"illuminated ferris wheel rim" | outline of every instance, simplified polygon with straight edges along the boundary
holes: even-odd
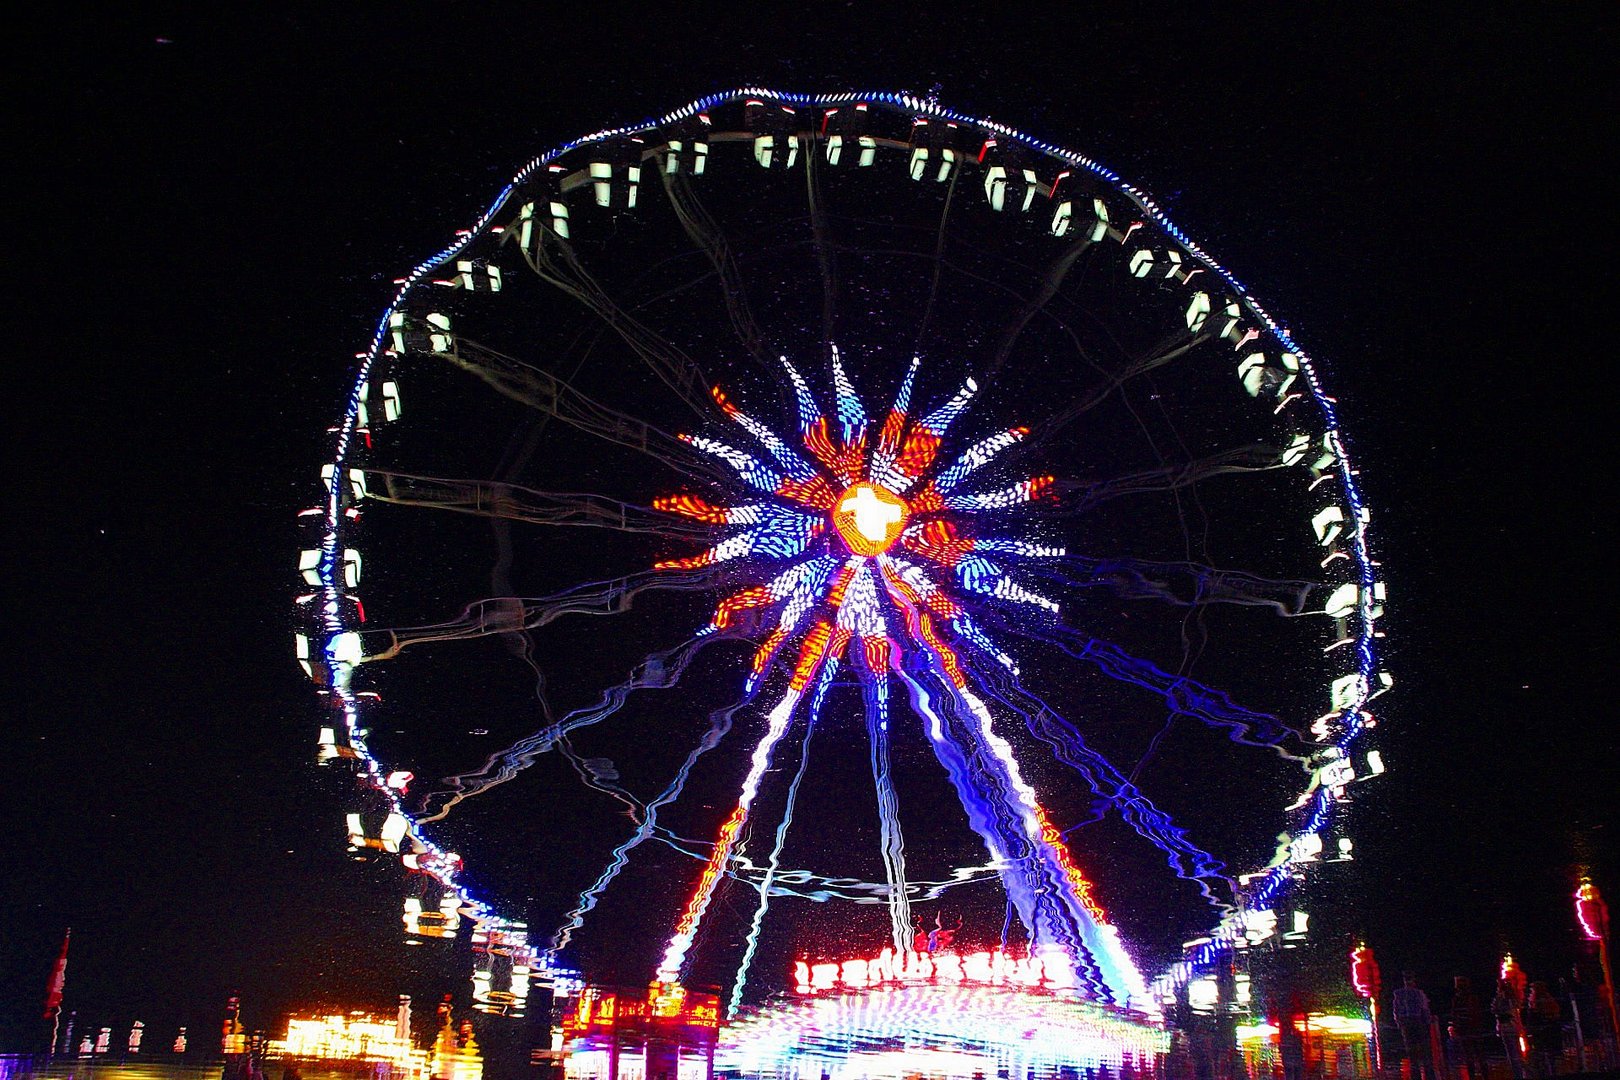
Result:
[[[312,661],[323,665],[358,753],[359,764],[404,821],[404,835],[426,852],[413,868],[429,873],[455,894],[467,910],[497,926],[517,926],[500,918],[489,904],[471,893],[460,879],[459,861],[434,843],[405,807],[384,766],[365,747],[360,732],[361,703],[347,681],[352,662],[335,654],[331,645],[345,632],[341,605],[345,570],[343,500],[364,392],[374,364],[385,352],[391,324],[416,288],[486,235],[514,194],[555,160],[572,151],[611,140],[655,131],[724,105],[755,100],[793,108],[835,108],[865,104],[914,119],[932,119],[969,126],[1013,142],[1100,179],[1131,202],[1145,222],[1156,226],[1203,270],[1211,272],[1292,356],[1324,423],[1323,440],[1333,454],[1333,468],[1349,512],[1342,524],[1358,578],[1350,606],[1356,615],[1354,686],[1335,690],[1335,711],[1352,720],[1330,749],[1344,758],[1362,735],[1365,704],[1379,678],[1374,639],[1381,592],[1368,547],[1367,514],[1339,426],[1334,402],[1323,390],[1311,359],[1235,277],[1181,231],[1148,195],[1089,157],[1025,134],[1004,124],[975,118],[914,95],[882,91],[808,95],[747,87],[702,97],[660,117],[638,124],[607,129],[565,143],[530,161],[517,172],[470,228],[458,233],[456,241],[411,270],[382,314],[369,347],[362,354],[335,442],[332,464],[323,473],[326,497],[318,566],[325,638]],[[1167,975],[1177,980],[1243,939],[1242,913],[1223,920],[1201,947]],[[1316,837],[1331,823],[1336,801],[1314,775],[1302,799],[1308,800],[1309,816],[1295,838]],[[1262,879],[1249,899],[1255,908],[1265,908],[1286,889],[1296,872],[1285,862],[1249,876]]]

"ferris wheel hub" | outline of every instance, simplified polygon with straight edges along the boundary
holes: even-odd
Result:
[[[861,481],[849,487],[837,502],[833,517],[834,527],[853,553],[865,556],[875,556],[885,553],[900,536],[908,522],[909,508],[904,500],[880,485]]]

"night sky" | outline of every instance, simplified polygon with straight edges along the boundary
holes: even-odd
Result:
[[[13,481],[5,570],[12,622],[0,738],[8,914],[0,931],[0,1051],[29,1048],[47,973],[65,925],[75,931],[66,1005],[97,1024],[141,1019],[165,1046],[176,1023],[210,1030],[226,994],[239,991],[256,1026],[303,1002],[387,1008],[394,993],[462,992],[465,973],[400,960],[396,887],[342,851],[342,782],[310,760],[320,710],[290,656],[293,522],[389,283],[467,224],[517,166],[565,138],[657,114],[709,91],[754,83],[791,90],[911,89],[1093,155],[1159,198],[1174,219],[1237,273],[1317,356],[1346,417],[1391,595],[1386,661],[1400,685],[1385,704],[1381,745],[1390,768],[1359,837],[1363,925],[1389,971],[1415,967],[1436,987],[1457,971],[1483,978],[1507,946],[1536,979],[1557,974],[1577,950],[1568,897],[1579,863],[1620,899],[1614,715],[1612,420],[1607,409],[1614,303],[1601,227],[1612,219],[1612,173],[1598,165],[1613,134],[1612,20],[1594,6],[1504,18],[1458,7],[1459,18],[1083,12],[1052,21],[1014,4],[964,19],[921,8],[870,15],[857,5],[731,6],[675,17],[675,5],[622,5],[611,15],[577,5],[491,14],[442,6],[298,16],[64,15],[12,38],[14,260],[7,436]]]

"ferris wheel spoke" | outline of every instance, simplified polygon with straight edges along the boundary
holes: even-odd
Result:
[[[678,800],[698,759],[717,746],[732,727],[735,715],[754,701],[757,695],[757,689],[747,689],[736,702],[711,712],[707,730],[694,748],[689,751],[670,783],[653,798],[647,801],[636,819],[636,828],[629,837],[614,848],[608,865],[593,883],[582,892],[575,907],[568,913],[553,936],[553,950],[561,950],[568,945],[574,933],[583,926],[585,918],[597,905],[608,888],[628,863],[631,852],[649,839],[664,839],[658,820],[659,811]]]
[[[1103,588],[1124,599],[1150,599],[1187,607],[1222,604],[1273,609],[1279,615],[1291,617],[1310,613],[1310,593],[1325,586],[1321,581],[1297,579],[1275,579],[1245,571],[1218,568],[1191,561],[1158,561],[1120,557],[1100,558],[1066,553],[1028,562],[1029,576],[1066,588],[1083,589]]]
[[[692,183],[686,175],[659,170],[671,207],[685,234],[714,267],[731,326],[747,354],[767,369],[774,367],[774,361],[750,308],[742,276],[723,230],[703,205]]]
[[[694,457],[678,437],[598,402],[570,386],[567,382],[533,365],[459,336],[455,342],[455,351],[432,354],[481,379],[503,395],[584,432],[649,455],[700,480],[717,480],[721,472]]]
[[[542,491],[506,481],[435,477],[390,470],[366,469],[367,480],[381,479],[381,485],[369,483],[367,497],[382,503],[435,509],[546,526],[584,526],[631,533],[649,533],[692,540],[705,539],[711,531],[700,523],[674,519],[666,513],[592,493]]]
[[[1093,893],[1092,885],[1075,862],[1061,834],[1039,802],[1032,787],[1021,777],[1018,763],[1008,743],[994,731],[991,710],[966,686],[957,686],[955,696],[976,723],[967,727],[989,769],[995,775],[1009,797],[1024,809],[1023,824],[1033,846],[1039,854],[1050,888],[1043,894],[1060,899],[1066,919],[1058,919],[1065,938],[1075,934],[1077,973],[1094,972],[1112,1001],[1142,1009],[1148,1002],[1146,982]]]
[[[889,681],[886,674],[874,674],[872,684],[864,695],[870,762],[877,802],[880,830],[880,851],[884,865],[891,925],[891,936],[897,953],[909,952],[914,945],[910,909],[903,834],[899,817],[898,798],[891,776],[891,752],[889,732]]]
[[[986,665],[976,669],[980,688],[1021,719],[1029,732],[1048,745],[1058,759],[1076,770],[1094,793],[1121,816],[1133,829],[1167,856],[1171,869],[1181,878],[1193,881],[1210,903],[1223,909],[1229,908],[1233,884],[1224,872],[1224,863],[1189,840],[1188,831],[1152,803],[1143,792],[1110,761],[1087,744],[1077,727],[1039,696],[1023,685],[1019,678]],[[1226,895],[1218,897],[1213,889],[1219,885]]]
[[[1150,469],[1098,480],[1058,479],[1051,486],[1056,499],[1044,506],[1047,516],[1076,516],[1100,504],[1122,496],[1172,492],[1193,486],[1215,477],[1256,473],[1283,468],[1279,451],[1274,446],[1256,445],[1232,448],[1192,460],[1172,461]]]
[[[990,802],[985,798],[970,769],[968,759],[961,746],[949,735],[946,718],[938,704],[936,693],[919,673],[906,672],[903,668],[896,671],[909,694],[913,711],[921,718],[931,749],[943,768],[969,818],[970,826],[980,837],[993,864],[1004,874],[1005,868],[1019,856],[1024,846],[1016,836],[1006,834]],[[1021,917],[1029,913],[1021,908]]]
[[[482,599],[467,605],[457,617],[438,624],[361,631],[358,636],[363,662],[392,659],[409,646],[465,640],[540,628],[566,615],[614,615],[630,610],[637,596],[651,590],[701,590],[712,586],[716,579],[713,569],[676,571],[650,571],[621,578],[579,585],[541,598],[498,597]]]
[[[988,711],[939,667],[931,665],[926,676],[901,673],[912,695],[913,709],[924,719],[932,747],[968,813],[970,825],[982,837],[992,858],[1002,865],[1003,886],[1031,938],[1031,949],[1062,949],[1075,976],[1090,995],[1106,1000],[1125,1000],[1123,981],[1107,979],[1097,963],[1100,947],[1092,922],[1102,912],[1089,900],[1089,885],[1072,866],[1054,829],[1050,829],[1032,790],[1022,781],[1009,747],[991,730]],[[937,700],[923,679],[941,687]]]
[[[707,394],[711,382],[696,361],[677,346],[657,334],[615,301],[580,262],[571,245],[547,230],[542,241],[527,248],[519,247],[527,264],[542,280],[578,302],[604,325],[612,329],[634,354],[698,416],[707,418],[712,415]]]
[[[1226,730],[1231,741],[1251,746],[1267,748],[1289,761],[1304,762],[1305,757],[1288,749],[1287,744],[1301,745],[1303,738],[1274,715],[1253,710],[1234,702],[1226,692],[1205,685],[1191,677],[1172,674],[1112,643],[1091,636],[1056,619],[1023,627],[1028,636],[1055,646],[1071,658],[1087,662],[1112,679],[1140,687],[1160,697],[1172,716],[1184,715],[1198,719],[1209,726]]]
[[[941,764],[967,815],[971,829],[979,835],[1001,877],[1026,929],[1033,933],[1036,925],[1032,890],[1007,882],[1009,874],[1024,872],[1028,864],[1031,844],[1019,828],[1016,814],[1005,801],[994,797],[996,786],[987,782],[953,729],[953,720],[959,725],[951,678],[927,666],[923,671],[909,672],[903,666],[896,671],[908,691],[913,711],[921,718],[934,755]]]
[[[604,690],[594,704],[577,708],[502,750],[488,756],[480,769],[444,778],[439,787],[425,793],[420,801],[421,823],[444,819],[459,803],[510,780],[579,729],[602,722],[617,713],[637,691],[673,689],[702,649],[723,636],[709,635],[690,639],[675,648],[652,654],[639,664],[625,681]],[[729,726],[729,714],[724,727],[717,734],[713,717],[710,729],[690,760],[712,747]],[[614,788],[599,769],[594,787],[634,803],[635,799],[621,788]],[[685,769],[678,778],[684,784]]]
[[[1039,424],[1032,430],[1031,445],[1043,445],[1058,437],[1069,425],[1085,416],[1133,380],[1163,367],[1210,339],[1208,334],[1173,334],[1157,348],[1139,357],[1132,358],[1120,370],[1109,372],[1092,357],[1090,351],[1081,347],[1070,330],[1070,335],[1082,360],[1103,375],[1103,381]]]
[[[825,203],[821,190],[821,164],[814,144],[805,162],[806,196],[812,244],[815,253],[822,289],[822,333],[824,346],[830,346],[837,336],[838,266],[836,256],[829,243],[829,223]]]
[[[989,362],[973,374],[986,383],[1003,370],[1019,337],[1031,321],[1040,316],[1074,264],[1090,245],[1083,241],[1075,245],[1051,264],[1038,287],[1029,292],[996,275],[978,272],[947,255],[941,247],[930,253],[908,248],[856,247],[829,239],[828,246],[833,253],[921,260],[932,267],[933,278],[930,296],[936,295],[944,272],[1019,304],[1019,309],[1002,331],[1000,344]],[[1118,387],[1173,360],[1206,339],[1206,335],[1171,334],[1155,348],[1140,356],[1131,356],[1115,342],[1113,347],[1121,362],[1115,370],[1105,365],[1072,327],[1059,321],[1056,325],[1082,363],[1096,371],[1105,381],[1072,410],[1078,415],[1103,400]],[[933,308],[926,304],[920,319],[915,352],[926,352],[923,345]],[[941,230],[947,221],[942,215]]]
[[[559,753],[569,764],[585,787],[605,794],[623,806],[625,813],[634,819],[645,812],[645,804],[619,783],[620,776],[617,766],[612,759],[604,757],[586,757],[576,750],[569,735],[563,734],[558,736],[553,744]]]
[[[742,784],[736,806],[721,827],[713,848],[670,939],[656,973],[657,980],[664,983],[678,983],[684,968],[687,954],[700,927],[718,885],[728,866],[739,836],[746,823],[760,783],[769,767],[774,750],[786,732],[795,710],[804,693],[804,684],[798,678],[768,714],[766,730],[756,744],[750,759],[750,768]]]
[[[901,248],[858,247],[832,239],[830,243],[835,251],[851,255],[896,257],[922,260],[934,263],[942,271],[948,271],[976,287],[982,288],[1002,298],[1021,303],[1027,302],[1027,296],[1020,288],[991,274],[975,271],[952,258],[942,255],[936,257],[913,249]],[[924,353],[937,351],[919,347],[915,351]],[[919,331],[919,342],[925,333],[925,328]]]
[[[948,238],[947,228],[955,200],[961,170],[953,170],[949,177],[940,212],[932,254],[932,270],[929,292],[914,340],[914,351],[921,351],[937,302],[942,281],[942,270],[948,265],[945,256]]]
[[[1010,320],[990,361],[974,373],[980,382],[991,383],[1000,373],[1023,331],[1057,294],[1072,268],[1094,243],[1088,235],[1083,235],[1054,259],[1042,278],[1039,290],[1028,298]]]
[[[797,797],[810,762],[810,745],[835,665],[830,662],[825,668],[806,716],[804,735],[801,741],[799,761],[787,791],[783,815],[777,825],[765,872],[757,884],[758,898],[730,997],[730,1013],[736,1014],[745,990],[749,970],[758,945],[759,937],[768,908],[786,839],[793,820]],[[734,858],[740,859],[743,851],[739,848]]]

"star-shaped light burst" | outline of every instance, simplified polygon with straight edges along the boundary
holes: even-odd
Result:
[[[1028,435],[1024,427],[999,431],[972,444],[946,466],[938,461],[944,438],[979,389],[973,378],[921,419],[910,417],[911,398],[920,360],[910,362],[890,412],[875,433],[835,349],[831,355],[837,437],[802,376],[785,357],[782,362],[796,394],[800,451],[714,390],[717,403],[766,457],[707,435],[682,436],[689,445],[726,463],[750,492],[744,500],[722,507],[690,494],[658,498],[655,508],[727,529],[727,534],[702,554],[656,564],[662,569],[691,569],[744,560],[760,579],[720,601],[703,633],[720,632],[755,611],[764,637],[753,658],[746,689],[756,691],[785,644],[799,643],[787,690],[771,711],[742,788],[660,964],[658,979],[674,983],[721,874],[727,865],[771,756],[807,688],[824,689],[848,650],[866,688],[871,732],[886,732],[890,674],[906,682],[933,743],[990,851],[1037,947],[1058,950],[1069,959],[1081,989],[1100,1000],[1122,1003],[1146,990],[1081,874],[969,682],[959,650],[976,650],[1016,674],[1015,662],[971,618],[957,598],[969,593],[1056,613],[1057,603],[1014,582],[1008,570],[1021,560],[1062,555],[1062,549],[994,534],[988,523],[1049,494],[1054,478],[1040,475],[988,490],[963,490],[970,477]],[[886,848],[896,948],[911,947],[902,855]],[[971,730],[951,734],[921,677],[924,671],[937,676]],[[885,830],[898,850],[898,824],[886,817]],[[1008,814],[986,812],[991,802],[1007,808]]]
[[[750,688],[759,681],[784,643],[803,637],[793,688],[802,691],[825,662],[837,659],[857,637],[868,677],[887,670],[894,647],[919,649],[937,661],[962,685],[955,648],[940,630],[941,624],[1012,670],[1014,661],[993,643],[950,596],[957,589],[1054,611],[1057,603],[1015,583],[1001,563],[1063,553],[1059,548],[989,535],[971,519],[990,511],[1004,511],[1038,499],[1051,489],[1052,476],[1037,476],[994,490],[967,494],[958,490],[971,475],[1027,435],[1027,428],[1004,429],[972,445],[946,468],[935,468],[943,437],[979,389],[971,377],[954,396],[914,423],[908,413],[920,361],[913,360],[875,441],[869,438],[869,420],[834,348],[832,364],[838,432],[836,441],[804,378],[785,357],[782,361],[796,392],[802,454],[715,389],[714,396],[726,414],[769,454],[769,461],[710,436],[682,436],[688,444],[727,463],[756,495],[747,502],[721,508],[691,494],[659,498],[654,508],[720,526],[740,527],[700,555],[658,563],[660,569],[691,569],[741,559],[779,569],[770,577],[722,600],[704,633],[727,628],[746,610],[781,607],[753,661]]]

